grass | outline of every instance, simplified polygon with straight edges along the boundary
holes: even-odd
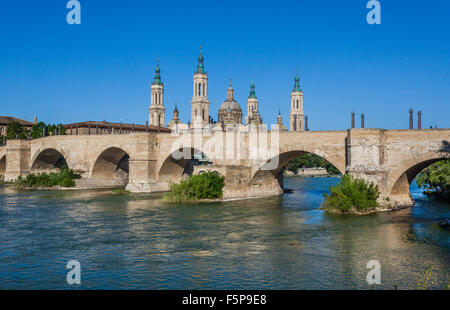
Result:
[[[183,180],[178,183],[171,183],[169,190],[163,197],[164,200],[168,202],[175,202],[179,203],[194,202],[202,200],[214,200],[222,198],[223,194],[223,189],[225,185],[224,177],[216,172],[206,172],[200,174],[191,176],[187,179]]]
[[[48,173],[30,174],[23,178],[21,176],[13,183],[16,187],[21,188],[49,188],[57,186],[64,187],[75,187],[75,179],[79,179],[82,177],[80,175],[73,172],[73,170],[67,168],[63,168],[57,173]]]

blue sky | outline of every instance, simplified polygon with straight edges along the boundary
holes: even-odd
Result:
[[[254,79],[262,117],[266,123],[275,123],[278,110],[282,112],[284,123],[288,124],[290,96],[297,66],[304,95],[304,111],[309,117],[311,130],[332,130],[349,128],[351,110],[359,115],[362,111],[366,116],[366,128],[408,128],[408,109],[422,110],[423,126],[450,127],[450,50],[449,1],[425,1],[381,0],[381,25],[368,25],[366,21],[366,0],[331,1],[327,0],[293,1],[147,1],[81,0],[82,25],[66,24],[66,0],[36,0],[32,1],[3,1],[0,10],[0,114],[32,119],[37,115],[40,120],[51,123],[100,120],[145,123],[150,99],[150,86],[154,73],[156,57],[160,58],[161,73],[165,88],[166,122],[170,120],[176,102],[183,121],[189,121],[192,80],[200,45],[202,45],[209,82],[210,113],[216,120],[218,108],[225,98],[230,75],[233,82],[236,98],[245,112],[250,82]]]

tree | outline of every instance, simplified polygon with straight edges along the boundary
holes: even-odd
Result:
[[[425,189],[424,193],[428,195],[446,199],[446,200],[450,200],[450,160],[443,160],[433,164],[421,172],[417,177],[417,183],[419,187]]]
[[[28,129],[27,131],[26,127],[21,124],[17,122],[12,122],[8,124],[6,130],[6,138],[9,139],[19,139],[27,139]]]
[[[317,155],[310,153],[303,153],[303,154],[295,158],[287,164],[286,169],[295,173],[297,172],[299,168],[313,168],[317,167],[326,169],[328,173],[333,174],[339,174],[338,169],[333,165],[321,157]]]
[[[45,129],[45,136],[56,135],[58,134],[58,127],[59,129],[59,134],[63,135],[66,133],[65,129],[62,124],[56,125],[50,124],[46,125],[45,123],[41,122],[38,123],[32,126],[31,131],[31,135],[32,139],[36,139],[41,137],[41,135],[44,131]]]

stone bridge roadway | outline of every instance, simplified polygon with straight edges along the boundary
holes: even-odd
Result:
[[[18,176],[43,171],[51,171],[65,165],[82,175],[81,183],[87,187],[104,186],[125,186],[132,192],[166,191],[169,182],[178,181],[185,175],[194,172],[192,156],[201,153],[212,163],[208,166],[195,166],[196,170],[216,170],[225,175],[224,198],[248,198],[282,194],[283,185],[282,167],[295,157],[304,152],[316,154],[327,160],[343,173],[348,173],[377,183],[382,194],[381,199],[389,198],[391,206],[413,205],[409,190],[409,184],[420,171],[434,162],[450,157],[450,129],[402,130],[362,129],[351,129],[344,131],[330,131],[243,133],[213,133],[207,136],[201,134],[181,135],[177,136],[169,133],[135,133],[123,135],[77,135],[55,136],[28,141],[18,140],[9,140],[6,146],[0,147],[0,176],[7,181],[15,180]]]

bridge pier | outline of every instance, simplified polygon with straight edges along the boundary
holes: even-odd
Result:
[[[156,166],[157,162],[156,159],[135,159],[129,161],[129,180],[126,189],[132,192],[138,193],[141,192],[159,192],[168,190],[168,183],[156,182]]]
[[[386,169],[386,130],[378,129],[350,129],[348,132],[346,147],[347,159],[346,173],[355,177],[364,179],[378,185],[380,191],[379,204],[384,207],[390,209],[413,206],[414,202],[409,191],[409,186],[410,182],[406,181],[397,193],[392,193],[392,187],[390,183],[390,176],[392,169]]]
[[[30,141],[26,140],[8,140],[6,147],[6,167],[4,177],[5,182],[11,182],[15,180],[20,176],[27,176],[30,172],[30,163],[31,145]]]

